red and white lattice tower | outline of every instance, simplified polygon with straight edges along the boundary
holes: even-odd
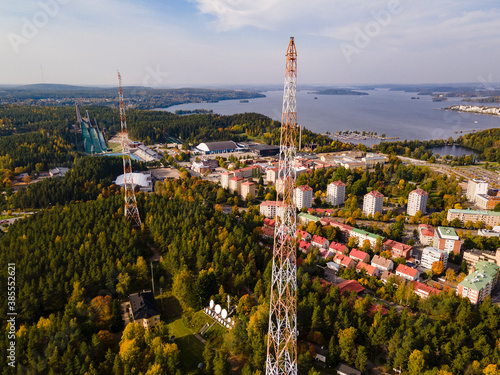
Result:
[[[296,82],[297,76],[297,54],[293,37],[291,37],[286,56],[286,69],[283,102],[279,166],[279,177],[282,182],[282,195],[277,197],[277,214],[274,237],[273,262],[270,301],[270,309],[266,369],[266,375],[297,375],[297,296],[295,235],[296,231],[296,208],[293,197],[296,181],[295,163],[297,142]]]
[[[124,216],[135,226],[141,227],[141,221],[138,208],[134,189],[130,149],[127,126],[125,112],[125,106],[123,98],[122,81],[120,73],[118,71],[119,89],[119,104],[121,125],[122,145],[122,152],[124,172],[124,178],[125,195],[124,197],[125,203]]]

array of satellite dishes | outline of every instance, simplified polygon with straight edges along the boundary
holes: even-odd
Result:
[[[211,300],[208,308],[204,308],[204,312],[208,315],[215,319],[218,322],[225,327],[231,329],[234,325],[234,321],[230,318],[227,316],[229,315],[227,310],[222,308],[219,304],[214,304],[216,303],[212,300]]]

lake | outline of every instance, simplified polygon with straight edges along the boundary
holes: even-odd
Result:
[[[391,91],[386,88],[366,91],[369,95],[358,96],[344,95],[316,95],[304,90],[298,90],[297,95],[297,103],[298,123],[315,132],[323,133],[349,130],[372,131],[389,136],[397,136],[402,140],[418,139],[423,140],[456,138],[461,134],[455,133],[462,131],[479,130],[500,127],[500,117],[488,115],[445,111],[442,108],[461,103],[462,98],[452,98],[445,102],[433,102],[430,96],[426,95],[418,96],[419,100],[411,97],[417,97],[416,93],[397,91]],[[223,115],[230,115],[238,113],[251,112],[261,113],[275,120],[281,120],[282,101],[283,91],[268,91],[265,98],[250,99],[248,103],[243,103],[238,100],[229,100],[216,103],[191,103],[160,109],[172,112],[176,110],[212,109],[216,113]],[[369,145],[379,142],[373,139],[369,139],[361,142]]]
[[[433,154],[438,154],[441,156],[449,155],[454,156],[461,157],[459,156],[474,155],[479,155],[479,153],[474,150],[459,146],[453,145],[454,146],[450,146],[446,146],[438,147],[434,147],[430,149],[433,151]]]

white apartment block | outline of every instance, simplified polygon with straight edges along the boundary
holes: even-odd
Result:
[[[409,193],[408,199],[407,212],[408,216],[413,216],[420,210],[422,214],[426,214],[426,209],[428,197],[428,193],[421,189],[417,189]]]
[[[266,171],[266,180],[269,185],[274,184],[275,184],[278,177],[279,168],[268,168]]]
[[[446,251],[437,249],[433,247],[426,247],[422,252],[421,263],[421,267],[428,269],[432,269],[432,264],[435,262],[442,261],[443,263],[444,269],[446,269],[447,265],[448,254]]]
[[[486,181],[477,179],[470,179],[468,183],[467,191],[466,196],[467,196],[467,200],[471,202],[475,202],[476,200],[476,195],[483,194],[487,194],[488,190],[488,184]]]
[[[345,190],[346,184],[341,181],[335,181],[327,185],[327,202],[330,204],[335,206],[338,205],[344,204],[345,200]]]
[[[246,181],[241,184],[241,198],[244,200],[246,200],[249,193],[251,195],[252,199],[254,199],[256,195],[256,185],[254,182]]]
[[[220,183],[221,181],[222,188],[226,189],[229,188],[229,182],[230,178],[234,177],[234,173],[229,171],[221,174],[221,178]]]
[[[273,219],[277,216],[280,210],[279,208],[282,204],[281,202],[271,201],[265,201],[260,204],[259,209],[260,207],[260,214],[263,215],[268,218]]]
[[[363,207],[363,211],[367,216],[370,214],[374,215],[377,212],[383,213],[383,201],[384,195],[379,192],[375,190],[376,191],[372,191],[364,196]]]
[[[302,209],[303,207],[310,208],[312,207],[312,202],[313,190],[310,186],[306,185],[303,185],[296,188],[294,193],[294,198],[297,209]]]

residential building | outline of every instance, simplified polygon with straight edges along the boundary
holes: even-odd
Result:
[[[351,258],[349,256],[337,253],[336,255],[335,253],[334,260],[333,258],[334,263],[338,264],[341,266],[349,268],[354,268],[355,264],[355,261]]]
[[[328,249],[329,245],[329,241],[325,238],[317,235],[313,235],[311,241],[311,245],[321,249],[321,248]]]
[[[476,249],[472,249],[470,250],[465,250],[463,253],[463,261],[465,261],[469,270],[473,268],[478,262],[483,261],[492,262],[500,265],[500,248],[495,251],[483,251]]]
[[[499,266],[490,262],[478,262],[474,268],[473,272],[464,278],[458,285],[457,294],[463,297],[466,297],[470,299],[471,303],[476,304],[483,301],[486,297],[491,295],[492,290],[496,284],[498,277]]]
[[[312,207],[313,195],[313,190],[310,186],[306,185],[302,185],[302,186],[297,187],[294,192],[294,198],[296,207],[300,210],[304,207],[308,208]]]
[[[241,185],[244,181],[244,178],[235,176],[229,179],[229,189],[231,193],[237,193],[239,196],[241,193]]]
[[[332,241],[329,246],[329,250],[334,253],[338,253],[343,254],[348,251],[348,247],[343,244]]]
[[[438,295],[440,292],[440,290],[436,288],[431,287],[425,284],[421,283],[417,281],[413,281],[414,291],[415,294],[424,299],[425,299],[432,295]]]
[[[352,249],[349,255],[350,257],[356,261],[361,262],[365,262],[365,263],[369,262],[370,258],[369,254],[366,253],[366,252],[356,249]]]
[[[401,264],[397,266],[396,272],[396,276],[399,276],[407,280],[412,281],[418,280],[420,276],[420,272],[417,269]]]
[[[468,181],[467,191],[466,196],[467,196],[467,200],[474,203],[476,202],[476,195],[482,194],[486,194],[488,190],[488,184],[486,181],[478,179],[472,179]]]
[[[434,229],[431,225],[427,224],[420,224],[418,228],[419,236],[420,243],[423,245],[432,246],[433,245],[434,237]]]
[[[225,189],[229,188],[229,182],[230,178],[234,177],[234,174],[235,173],[227,171],[229,172],[222,172],[220,180],[222,188],[226,188]]]
[[[390,251],[393,258],[402,257],[406,259],[408,259],[411,257],[413,248],[409,245],[398,242],[393,240],[387,239],[383,244],[383,248],[386,250]]]
[[[447,268],[448,252],[432,247],[425,247],[422,252],[421,263],[421,267],[426,268],[430,270],[434,262],[442,261],[445,270]]]
[[[477,207],[483,210],[493,210],[498,203],[500,203],[500,190],[493,189],[489,189],[491,190],[488,190],[487,194],[476,194],[475,199],[476,197],[475,203]]]
[[[264,227],[271,228],[269,229],[274,229],[275,225],[275,221],[271,219],[267,218],[264,218]]]
[[[490,237],[500,237],[500,232],[492,230],[484,229],[479,229],[477,234],[479,235],[477,236]]]
[[[364,196],[363,207],[363,212],[367,217],[369,214],[373,215],[377,212],[381,213],[382,215],[383,211],[383,200],[384,196],[379,192],[375,190],[370,192]]]
[[[299,243],[299,249],[303,252],[307,254],[309,251],[311,247],[311,245],[310,243],[303,240],[300,240]]]
[[[470,221],[474,223],[480,221],[486,226],[495,226],[500,225],[500,212],[487,211],[481,210],[470,210],[450,209],[448,211],[447,220],[450,222],[456,218],[458,218],[463,226],[464,222]]]
[[[358,296],[363,293],[365,289],[358,281],[354,280],[344,280],[337,285],[341,294],[345,292],[350,294],[350,293],[354,292],[358,294]]]
[[[392,271],[394,268],[394,264],[392,260],[391,259],[387,259],[378,255],[374,255],[371,261],[371,265],[377,268],[381,271]]]
[[[248,178],[255,177],[259,177],[260,173],[260,167],[252,165],[254,166],[252,166],[247,167],[238,169],[233,171],[234,175],[237,177]]]
[[[443,250],[449,253],[452,251],[456,254],[460,254],[461,242],[459,237],[456,233],[454,229],[450,227],[439,227],[435,229],[435,234],[433,243],[433,247],[438,249]]]
[[[426,209],[428,197],[428,193],[421,189],[416,189],[409,193],[408,200],[407,211],[407,215],[411,216],[415,216],[418,211],[422,211],[422,214],[426,214]]]
[[[344,204],[345,200],[345,190],[346,184],[341,181],[335,181],[327,185],[327,203],[328,203],[335,206],[338,205]]]
[[[268,168],[266,171],[266,179],[268,184],[275,184],[278,177],[279,168]]]
[[[269,239],[274,238],[274,229],[266,227],[262,227],[262,236]]]
[[[248,195],[250,195],[253,201],[256,195],[256,185],[254,182],[246,181],[241,184],[240,191],[242,192],[240,193],[242,200],[246,200]]]
[[[160,314],[155,301],[154,294],[150,291],[144,291],[142,292],[136,293],[129,295],[130,310],[133,321],[143,325],[144,328],[147,329],[151,328],[157,325],[160,321]]]
[[[332,218],[322,218],[320,221],[323,226],[332,225],[330,226],[338,228],[341,232],[342,237],[342,241],[347,242],[351,234],[351,230],[354,228],[350,226],[336,221]]]
[[[298,215],[298,219],[300,223],[306,225],[311,221],[316,222],[316,223],[320,221],[321,220],[317,217],[306,213],[299,213]]]
[[[357,228],[353,228],[350,230],[349,237],[347,238],[354,237],[358,239],[358,244],[361,248],[365,240],[368,240],[372,249],[376,249],[375,248],[377,244],[377,240],[380,238],[382,242],[385,238],[383,237]]]
[[[306,241],[310,241],[311,239],[311,235],[306,231],[297,230],[296,233],[297,240],[298,239],[304,240]]]
[[[274,219],[280,212],[279,208],[282,206],[282,202],[272,201],[265,201],[260,204],[260,214],[263,215],[268,218]]]
[[[360,261],[356,266],[356,271],[359,272],[363,269],[367,272],[368,276],[373,276],[378,277],[380,273],[380,270],[377,268],[364,262]]]

